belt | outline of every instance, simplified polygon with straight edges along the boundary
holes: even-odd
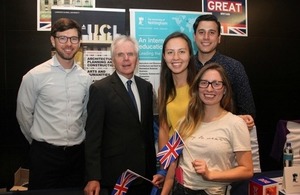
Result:
[[[77,145],[69,146],[59,146],[51,144],[46,142],[42,142],[35,140],[34,141],[33,139],[32,144],[39,145],[39,146],[55,150],[65,150],[63,151],[77,149],[83,146],[83,143]]]
[[[185,187],[179,183],[177,181],[175,185],[174,191],[183,192],[179,194],[197,195],[206,195],[208,194],[204,191],[206,190],[193,190],[189,188]]]

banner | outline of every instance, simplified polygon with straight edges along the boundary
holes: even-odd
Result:
[[[114,72],[115,68],[112,66],[111,57],[110,51],[101,51],[88,50],[84,50],[84,60],[83,65],[84,63],[84,69],[89,73],[93,80],[94,81],[99,80],[105,77],[110,75]]]
[[[82,29],[82,52],[81,56],[82,62],[80,63],[85,70],[93,77],[93,81],[101,79],[111,74],[115,70],[112,66],[111,60],[110,47],[113,39],[121,34],[125,34],[125,9],[117,9],[95,8],[91,9],[87,8],[78,8],[52,7],[52,15],[51,20],[53,22],[60,18],[65,17],[73,19],[77,21],[80,25]]]
[[[247,37],[248,35],[247,22],[247,0],[238,0],[234,1],[222,0],[223,1],[217,0],[202,0],[202,11],[206,12],[210,12],[217,17],[221,24],[221,35],[240,36]]]
[[[179,31],[184,33],[188,35],[193,43],[193,24],[195,20],[199,15],[204,14],[203,12],[183,11],[161,10],[134,9],[130,9],[130,29],[131,35],[135,37],[139,43],[140,51],[140,60],[139,69],[137,74],[141,77],[147,80],[152,83],[157,93],[159,82],[160,65],[162,54],[162,46],[164,41],[167,36],[175,31]],[[195,52],[196,50],[195,46],[194,48]]]
[[[51,12],[52,6],[69,7],[78,7],[95,8],[95,0],[70,0],[66,1],[58,0],[37,0],[37,30],[40,31],[50,31],[51,27]]]

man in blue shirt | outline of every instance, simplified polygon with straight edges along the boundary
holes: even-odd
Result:
[[[52,25],[50,41],[55,50],[55,54],[52,58],[33,68],[27,73],[23,77],[19,90],[17,100],[17,108],[16,115],[22,132],[30,145],[29,170],[30,168],[29,183],[29,190],[39,189],[83,187],[84,183],[84,145],[85,133],[84,129],[87,116],[87,104],[89,96],[89,87],[92,83],[92,79],[89,74],[85,71],[75,62],[74,57],[80,47],[81,37],[81,27],[76,21],[66,18],[61,18]]]
[[[216,62],[222,65],[226,71],[231,83],[234,95],[233,98],[235,106],[235,113],[244,119],[251,130],[254,125],[255,106],[253,97],[248,78],[243,65],[238,61],[222,54],[217,51],[217,47],[221,40],[221,25],[217,18],[213,15],[207,14],[209,15],[202,15],[198,17],[193,25],[194,35],[194,39],[196,43],[198,50],[195,56],[196,66],[198,70],[202,68],[205,64],[212,62]]]

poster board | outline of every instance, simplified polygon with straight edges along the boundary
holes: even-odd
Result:
[[[50,31],[51,27],[51,12],[52,6],[67,7],[80,7],[91,8],[95,8],[95,0],[37,0],[37,30],[40,31]]]
[[[295,166],[291,167],[284,167],[283,174],[283,182],[282,186],[285,193],[293,193],[300,194],[300,167],[298,166]]]
[[[162,54],[162,46],[164,41],[167,36],[175,31],[179,31],[184,33],[188,35],[193,43],[193,24],[196,18],[202,14],[212,14],[210,13],[187,11],[165,10],[134,9],[130,9],[130,31],[132,36],[136,38],[139,44],[140,48],[140,59],[139,68],[137,74],[141,77],[150,82],[151,82],[157,94],[159,82],[160,67]],[[194,47],[195,52],[197,47]]]
[[[93,81],[101,79],[111,74],[114,69],[113,69],[110,58],[111,58],[110,51],[110,45],[113,39],[121,34],[125,34],[125,9],[96,8],[91,9],[87,8],[74,8],[56,7],[52,7],[52,14],[51,18],[52,22],[53,22],[62,17],[67,17],[75,20],[79,23],[82,28],[82,39],[81,44],[82,48],[79,52],[79,57],[81,62],[78,62],[87,72],[91,74]]]
[[[216,0],[202,0],[202,11],[205,12],[210,12],[217,17],[221,24],[221,35],[235,36],[246,37],[248,36],[248,32],[247,11],[247,0],[238,0],[234,1],[222,0],[224,1]]]

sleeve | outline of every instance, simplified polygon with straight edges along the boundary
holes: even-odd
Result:
[[[32,142],[31,133],[30,131],[33,124],[34,116],[34,110],[37,97],[37,93],[32,74],[28,73],[23,77],[23,78],[18,92],[16,110],[16,116],[21,130],[25,137],[28,141],[30,143]]]
[[[83,113],[83,117],[82,117],[84,122],[83,126],[85,127],[87,118],[87,106],[89,99],[89,89],[92,83],[92,79],[89,75],[87,79],[87,84],[85,94],[86,94],[84,100],[84,106]]]
[[[237,116],[235,116],[235,122],[231,132],[232,132],[232,143],[233,149],[235,152],[238,151],[251,151],[250,133],[244,120]]]
[[[105,104],[106,102],[103,95],[100,94],[105,94],[105,91],[103,91],[93,83],[90,87],[89,93],[89,99],[87,109],[88,114],[85,129],[86,133],[85,146],[86,172],[86,177],[87,181],[94,180],[101,180],[101,150],[103,131],[103,127],[105,115]]]
[[[237,110],[237,115],[244,114],[248,114],[252,115],[253,118],[255,118],[255,105],[252,92],[250,85],[248,76],[247,75],[243,65],[239,62],[237,60],[236,65],[234,69],[233,68],[235,81],[232,82],[235,94],[234,93],[235,98],[235,102]]]

